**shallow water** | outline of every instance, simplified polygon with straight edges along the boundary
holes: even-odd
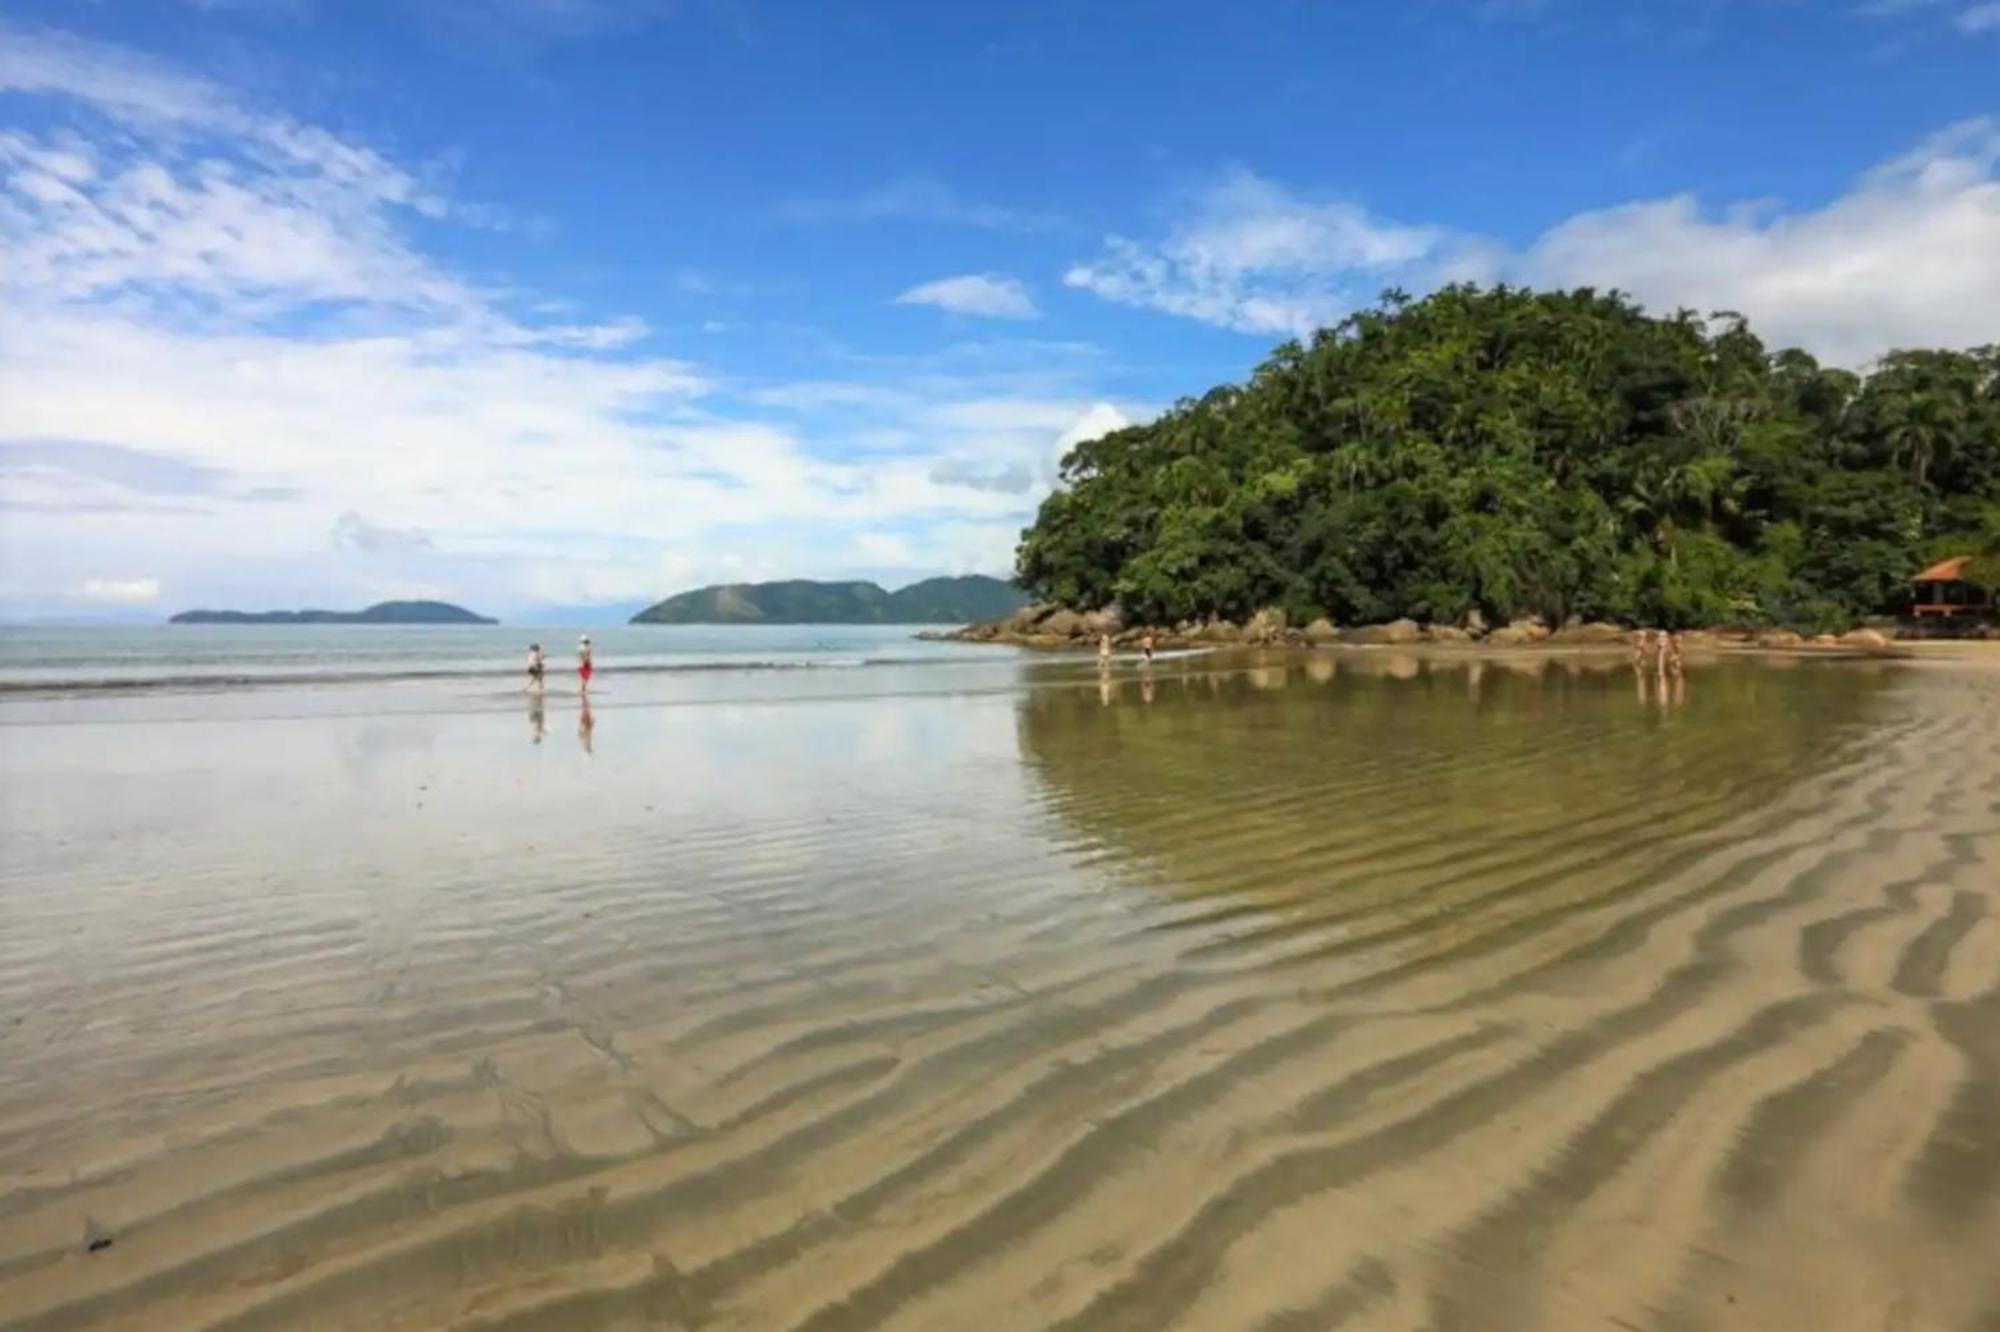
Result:
[[[1071,664],[914,665],[840,685],[730,681],[617,691],[594,707],[449,686],[396,693],[305,691],[0,707],[6,851],[0,886],[0,1329],[1029,1329],[1987,1328],[2000,1312],[2000,676],[1950,667],[1705,665],[1665,701],[1609,662],[1469,663],[1334,653],[1122,667],[1109,685]]]

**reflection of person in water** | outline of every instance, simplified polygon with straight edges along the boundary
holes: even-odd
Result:
[[[593,754],[594,720],[587,695],[583,697],[578,724],[578,737],[581,745],[586,754]]]
[[[541,743],[546,733],[545,696],[540,689],[530,691],[529,702],[529,714],[532,742],[537,745]]]
[[[1156,694],[1156,683],[1150,672],[1141,679],[1141,698],[1143,703],[1150,704],[1154,701]]]

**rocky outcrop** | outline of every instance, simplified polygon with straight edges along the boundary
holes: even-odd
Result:
[[[1086,613],[1082,618],[1082,631],[1086,637],[1094,639],[1102,635],[1116,636],[1125,628],[1122,610],[1117,605]]]
[[[1627,631],[1618,626],[1601,622],[1576,622],[1567,624],[1549,637],[1549,642],[1567,645],[1602,645],[1622,643],[1628,636]]]
[[[1037,633],[1042,636],[1065,640],[1079,636],[1084,632],[1086,622],[1083,616],[1066,609],[1059,609],[1042,619],[1035,627]]]
[[[1489,645],[1505,647],[1530,646],[1544,642],[1550,637],[1549,627],[1538,617],[1526,617],[1513,620],[1507,625],[1489,633],[1483,641]]]
[[[1412,619],[1400,619],[1386,624],[1360,627],[1340,632],[1340,641],[1354,645],[1380,645],[1405,646],[1424,641],[1424,628]]]
[[[1275,607],[1267,607],[1256,612],[1244,626],[1241,635],[1243,642],[1255,644],[1269,644],[1281,641],[1286,637],[1288,629],[1288,617],[1282,609]]]
[[[1185,621],[1173,627],[1131,625],[1117,606],[1084,612],[1045,604],[1027,607],[1006,618],[931,637],[1052,649],[1088,649],[1107,634],[1122,647],[1138,647],[1149,637],[1157,649],[1244,647],[1420,646],[1527,648],[1540,646],[1565,650],[1619,650],[1637,632],[1614,624],[1571,619],[1553,633],[1541,617],[1522,617],[1482,635],[1485,623],[1475,610],[1462,625],[1422,625],[1412,619],[1341,629],[1325,616],[1296,628],[1281,607],[1265,607],[1241,625],[1221,617]],[[1685,631],[1679,638],[1688,650],[1842,651],[1894,654],[1892,639],[1874,628],[1860,628],[1835,637],[1823,634],[1809,640],[1790,630],[1733,628]]]

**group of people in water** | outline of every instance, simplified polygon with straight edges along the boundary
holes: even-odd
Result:
[[[527,668],[528,679],[527,690],[530,698],[529,717],[533,743],[540,744],[546,733],[546,716],[543,704],[546,685],[547,662],[543,647],[538,643],[532,643],[528,651]],[[594,722],[590,706],[589,689],[594,673],[593,648],[588,634],[580,636],[577,650],[580,709],[578,724],[578,738],[586,753],[592,752]]]
[[[1631,639],[1631,660],[1639,699],[1642,703],[1649,700],[1649,682],[1657,682],[1658,701],[1664,706],[1684,701],[1685,684],[1683,636],[1679,632],[1651,629],[1635,630]]]
[[[587,696],[594,670],[593,651],[590,637],[586,634],[579,637],[577,652],[578,662],[579,694]],[[531,692],[540,692],[545,688],[546,660],[543,648],[539,643],[532,643],[529,648],[527,661],[528,687]]]

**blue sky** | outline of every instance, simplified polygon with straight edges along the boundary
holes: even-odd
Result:
[[[743,0],[14,0],[0,26],[0,613],[166,612],[190,605],[345,604],[431,594],[515,618],[549,606],[651,599],[704,581],[1002,571],[1065,446],[1244,373],[1279,339],[1331,321],[1391,283],[1417,291],[1457,278],[1626,288],[1653,305],[1743,309],[1768,336],[1856,366],[1892,346],[2000,339],[2000,6],[1995,0],[1410,0],[1406,3],[771,3]]]

